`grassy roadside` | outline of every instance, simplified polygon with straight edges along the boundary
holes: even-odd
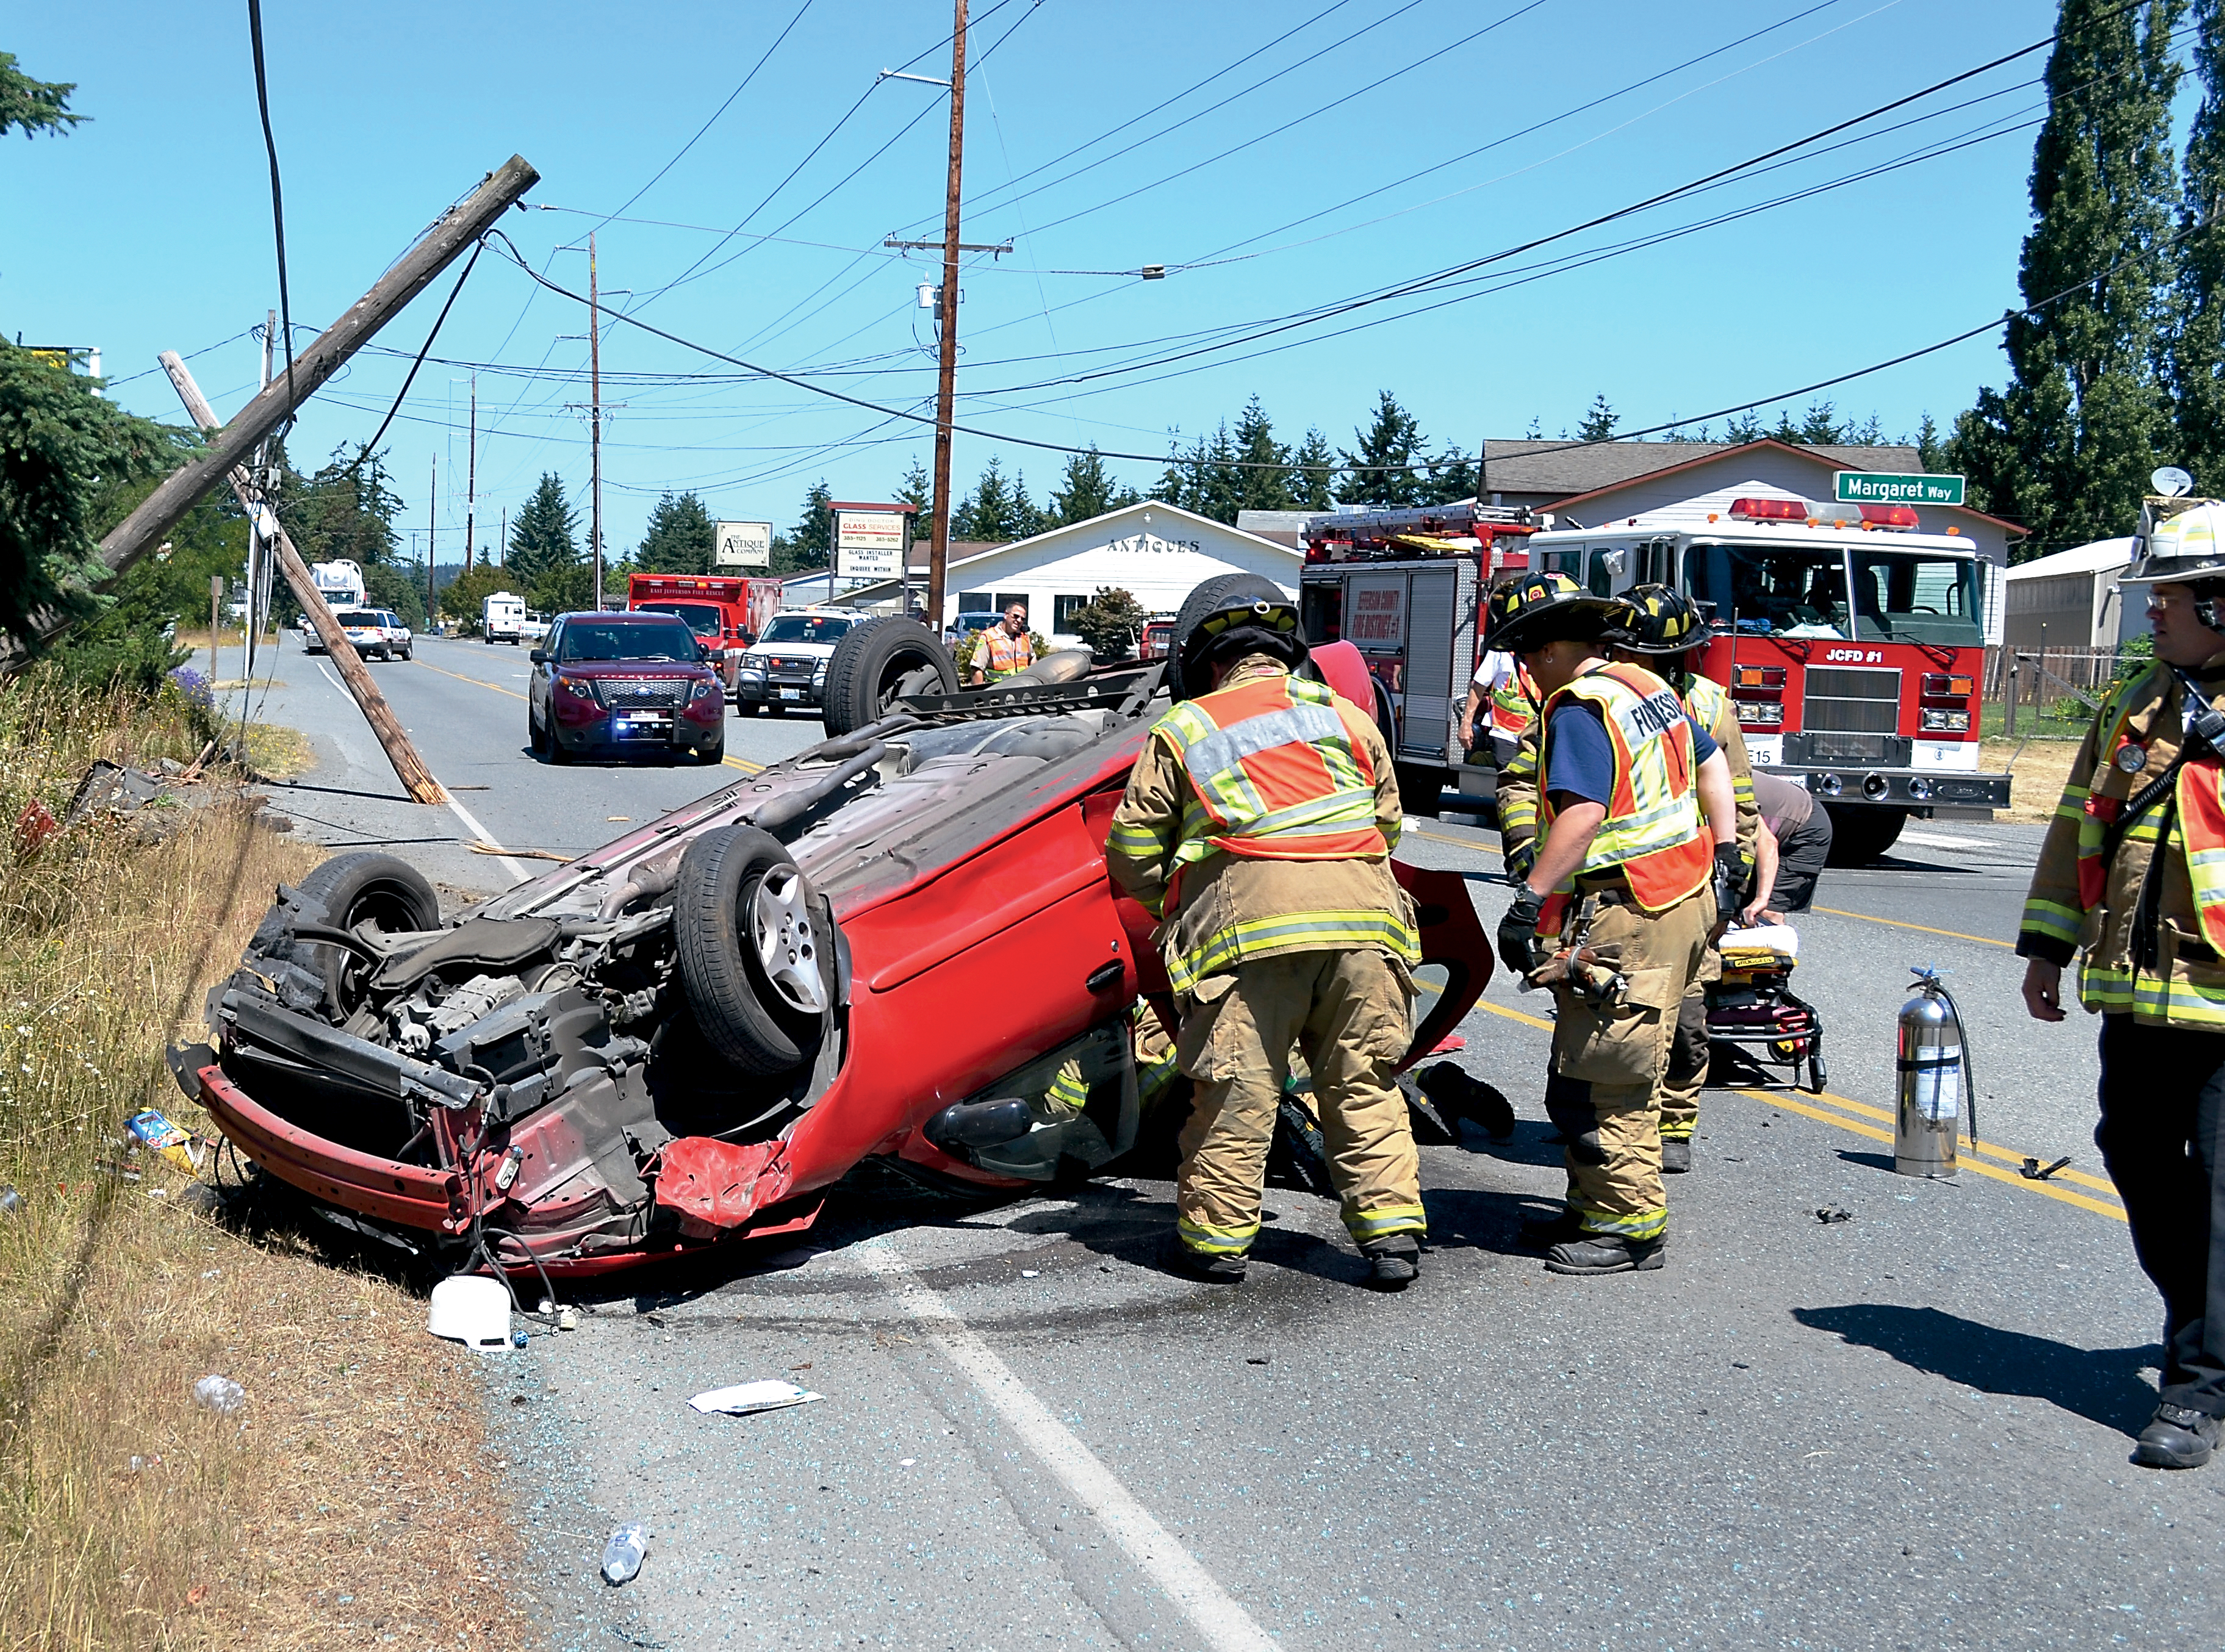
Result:
[[[422,1301],[394,1282],[332,1263],[283,1229],[251,1240],[201,1214],[187,1175],[157,1158],[125,1158],[117,1146],[121,1121],[149,1104],[202,1128],[160,1061],[173,1032],[199,1036],[202,992],[235,961],[276,882],[301,877],[320,851],[257,826],[245,810],[212,807],[155,847],[133,847],[125,831],[79,826],[26,858],[0,842],[0,1181],[20,1190],[22,1208],[0,1217],[0,1644],[56,1648],[307,1648],[383,1641],[505,1646],[520,1639],[516,1545],[486,1440],[480,1376],[466,1356],[424,1337]],[[191,706],[168,693],[151,702],[64,696],[31,684],[0,691],[0,827],[35,798],[57,815],[91,757],[190,760],[205,740]],[[244,1384],[245,1406],[222,1418],[194,1403],[192,1383],[212,1371]]]
[[[1982,743],[1981,765],[1985,773],[1999,773],[2013,760],[2011,807],[1996,814],[1996,818],[2031,823],[2044,823],[2052,818],[2063,790],[2078,745],[2077,740],[2036,739],[2028,742],[1987,737]]]

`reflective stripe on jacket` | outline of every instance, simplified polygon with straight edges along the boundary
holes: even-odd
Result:
[[[2209,754],[2180,765],[2170,794],[2129,820],[2111,851],[2108,840],[2131,799],[2169,771],[2187,741],[2182,686],[2170,668],[2158,664],[2114,688],[2104,699],[2080,748],[2041,851],[2021,918],[2018,952],[2064,965],[2082,947],[2078,994],[2089,1012],[2132,1013],[2142,1023],[2225,1030],[2225,766]],[[2137,769],[2120,767],[2119,752],[2138,750]],[[2221,684],[2205,679],[2214,698]]]
[[[1707,885],[1712,869],[1712,841],[1703,828],[1696,787],[1696,765],[1690,722],[1684,705],[1668,684],[1640,666],[1605,664],[1577,677],[1549,699],[1540,715],[1546,730],[1563,700],[1574,698],[1597,706],[1614,756],[1613,792],[1603,821],[1588,846],[1579,874],[1594,876],[1619,870],[1627,877],[1634,900],[1646,911],[1664,911]],[[1538,769],[1537,789],[1544,835],[1549,839],[1554,814],[1549,741]]]
[[[1015,637],[1000,623],[988,628],[981,633],[982,642],[974,661],[992,681],[1005,678],[1034,663],[1032,639],[1025,630]]]
[[[1226,687],[1173,706],[1155,725],[1154,737],[1164,740],[1180,760],[1191,787],[1176,847],[1170,897],[1178,901],[1181,870],[1214,851],[1250,858],[1307,860],[1381,858],[1389,849],[1375,819],[1375,768],[1352,727],[1360,714],[1325,687],[1283,674]]]

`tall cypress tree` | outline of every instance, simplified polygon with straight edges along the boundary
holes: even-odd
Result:
[[[700,497],[692,492],[662,495],[650,514],[644,535],[632,560],[632,567],[638,572],[693,575],[704,575],[713,571],[716,536],[715,523]]]
[[[1093,444],[1087,453],[1068,455],[1061,485],[1049,495],[1048,516],[1051,525],[1063,525],[1087,520],[1112,508],[1116,491],[1114,484]]]
[[[2031,187],[2035,222],[2024,244],[2019,284],[2028,305],[2053,300],[2044,311],[2010,321],[2005,343],[2013,374],[2006,390],[1981,389],[1975,408],[1958,420],[1951,451],[1973,483],[1974,504],[2020,519],[2032,531],[2032,554],[2127,532],[2134,519],[2151,472],[2176,446],[2165,366],[2167,340],[2162,326],[2172,266],[2173,206],[2177,199],[2169,108],[2180,73],[2170,45],[2186,0],[2063,0],[2057,38],[2045,75],[2051,110],[2037,142]]]
[[[1250,398],[1236,422],[1233,433],[1233,459],[1240,464],[1233,478],[1236,510],[1283,510],[1295,508],[1288,465],[1292,459],[1289,447],[1275,440],[1271,421],[1256,394]]]
[[[2190,127],[2184,161],[2183,205],[2171,377],[2180,436],[2176,460],[2193,472],[2197,490],[2209,494],[2225,488],[2225,0],[2196,0],[2192,63],[2203,92]]]
[[[1334,502],[1335,455],[1326,435],[1318,427],[1309,427],[1304,438],[1291,453],[1290,487],[1293,508],[1326,513]]]

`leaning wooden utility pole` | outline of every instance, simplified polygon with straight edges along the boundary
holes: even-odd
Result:
[[[204,453],[172,474],[101,542],[101,559],[111,579],[156,545],[206,493],[220,484],[311,395],[459,256],[476,242],[536,181],[540,174],[521,157],[514,156],[447,213],[295,362],[292,373],[277,377],[215,435]],[[34,643],[56,635],[70,623],[67,615],[52,612],[35,617],[26,630]],[[30,650],[20,642],[0,649],[0,669],[23,661]]]
[[[419,756],[351,642],[340,628],[290,538],[244,466],[234,465],[225,473],[235,497],[277,554],[280,567],[351,693],[363,711],[402,782],[415,801],[435,805],[447,801],[447,794]],[[165,351],[158,358],[197,428],[216,434],[219,421],[181,358],[174,351]]]
[[[591,459],[592,480],[591,533],[593,573],[593,609],[599,612],[604,607],[604,555],[600,453],[599,347],[599,313],[594,231],[588,236],[591,366]]]
[[[954,0],[942,283],[938,303],[939,351],[937,406],[934,453],[934,507],[927,598],[929,629],[940,636],[943,619],[944,586],[950,536],[952,449],[958,317],[967,0]]]

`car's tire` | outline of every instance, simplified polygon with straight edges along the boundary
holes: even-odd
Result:
[[[699,748],[695,754],[700,764],[705,766],[716,766],[723,763],[725,756],[724,741],[715,744]]]
[[[544,755],[544,741],[542,729],[529,706],[528,721],[528,741],[529,750],[536,758]]]
[[[1235,573],[1211,577],[1194,588],[1179,610],[1171,636],[1166,680],[1176,701],[1208,692],[1210,682],[1191,685],[1183,681],[1181,661],[1186,642],[1199,623],[1232,598],[1258,598],[1287,604],[1290,599],[1282,587],[1263,576],[1245,573]]]
[[[767,701],[764,707],[765,713],[770,717],[775,718],[783,718],[786,714],[784,704],[777,701]]]
[[[765,708],[764,703],[760,701],[755,702],[738,699],[734,703],[737,715],[746,717],[756,717],[763,714]]]
[[[935,668],[942,693],[954,692],[957,687],[956,671],[949,655],[925,625],[909,618],[890,616],[869,619],[853,626],[840,640],[828,662],[822,698],[822,719],[829,735],[846,735],[878,719],[897,698],[903,680],[926,668]]]
[[[565,766],[574,762],[573,755],[563,744],[554,726],[544,726],[548,760],[552,766]]]
[[[415,869],[396,857],[374,851],[356,851],[327,858],[301,881],[300,890],[324,905],[328,926],[348,930],[368,921],[382,932],[402,933],[440,928],[439,899],[428,882]],[[364,960],[339,946],[307,944],[317,956],[336,1010],[342,1016],[352,1012],[362,997],[362,980],[369,971]]]
[[[726,1060],[745,1071],[765,1074],[789,1072],[809,1059],[823,1033],[834,996],[834,944],[827,909],[777,839],[751,826],[735,826],[696,838],[681,856],[674,890],[675,953],[683,988],[705,1040]]]
[[[1886,853],[1897,841],[1909,816],[1906,810],[1877,806],[1825,806],[1832,826],[1832,840],[1826,864],[1835,868],[1867,865]]]
[[[405,647],[401,652],[401,658],[405,661],[414,661],[414,644],[409,647]]]

